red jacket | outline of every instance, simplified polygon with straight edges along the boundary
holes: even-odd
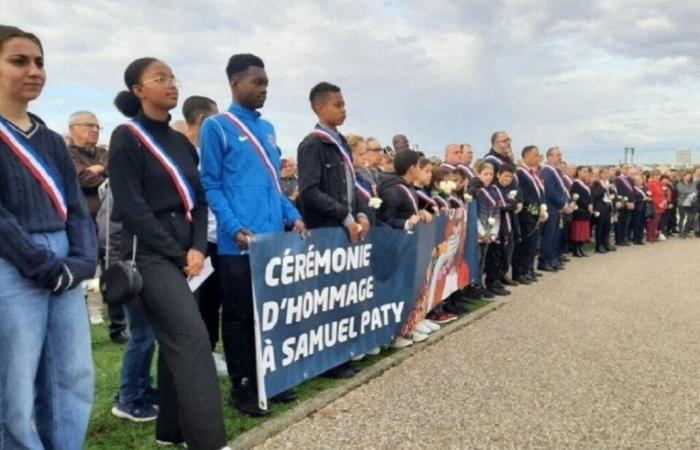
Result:
[[[667,203],[667,199],[665,194],[663,190],[663,184],[659,181],[650,180],[648,183],[648,189],[651,193],[651,198],[656,210],[657,214],[662,214],[666,209]]]

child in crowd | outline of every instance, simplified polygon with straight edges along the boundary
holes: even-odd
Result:
[[[495,257],[488,258],[489,252],[498,252],[499,235],[501,223],[498,194],[492,184],[495,170],[493,164],[489,162],[483,162],[477,167],[478,181],[476,195],[478,211],[477,224],[478,236],[481,250],[480,263],[487,288],[480,287],[486,298],[493,298],[497,295],[508,295],[509,293],[500,283],[500,259]]]

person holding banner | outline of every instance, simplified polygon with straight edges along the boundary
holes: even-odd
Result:
[[[211,208],[217,218],[217,245],[222,293],[222,338],[227,365],[233,386],[231,399],[234,407],[245,414],[252,416],[266,416],[267,412],[259,407],[258,399],[252,282],[249,260],[247,253],[257,234],[281,232],[287,228],[303,234],[307,231],[299,213],[284,193],[279,181],[281,165],[273,125],[262,118],[258,110],[264,106],[267,94],[268,79],[262,59],[252,54],[234,54],[228,61],[226,72],[232,92],[233,102],[227,111],[207,118],[203,124],[201,133],[202,181]],[[289,401],[297,398],[291,390],[272,400]]]
[[[334,227],[342,226],[347,230],[351,244],[356,243],[364,239],[370,231],[370,217],[376,216],[369,208],[370,202],[377,205],[373,191],[363,183],[358,182],[352,153],[344,136],[336,129],[344,123],[346,116],[345,104],[340,88],[330,83],[320,82],[311,89],[309,99],[311,107],[318,118],[318,123],[299,145],[298,150],[299,184],[299,204],[302,215],[309,228]],[[358,372],[351,363],[344,363],[324,373],[324,376],[335,378],[350,378]]]
[[[0,25],[0,286],[0,362],[0,447],[8,449],[77,449],[83,447],[93,400],[94,371],[91,354],[90,333],[81,283],[94,275],[97,261],[96,233],[72,163],[62,137],[46,127],[38,117],[28,112],[28,104],[40,96],[46,80],[43,48],[38,37],[15,27]]]
[[[157,441],[170,444],[186,443],[190,449],[210,449],[225,448],[227,439],[224,427],[219,388],[207,332],[187,280],[199,274],[203,268],[207,243],[207,204],[199,178],[197,152],[185,135],[172,129],[169,124],[171,110],[177,106],[179,82],[168,65],[156,58],[141,58],[132,62],[125,71],[124,79],[127,90],[121,91],[115,98],[115,106],[131,120],[115,129],[111,136],[109,162],[111,187],[114,200],[113,219],[122,222],[122,255],[124,259],[131,258],[132,249],[136,247],[136,265],[144,282],[140,298],[159,345],[158,374],[159,411],[155,429]]]

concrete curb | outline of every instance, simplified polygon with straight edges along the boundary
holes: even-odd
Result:
[[[261,444],[271,437],[292,425],[300,421],[353,390],[361,386],[421,351],[439,342],[446,337],[507,304],[511,300],[497,300],[456,321],[444,326],[426,341],[411,346],[395,353],[362,370],[359,374],[336,387],[319,394],[275,418],[271,419],[240,435],[229,443],[230,448],[238,450],[247,450]]]

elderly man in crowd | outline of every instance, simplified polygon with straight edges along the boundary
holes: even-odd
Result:
[[[88,111],[78,111],[69,116],[69,132],[71,144],[68,149],[76,170],[81,188],[91,215],[95,220],[101,205],[98,189],[107,179],[107,149],[98,145],[101,126],[96,116]],[[121,344],[128,341],[127,325],[122,306],[108,306],[110,322],[109,329],[110,338],[115,343]],[[101,316],[91,317],[92,323],[101,323]]]
[[[291,157],[285,157],[281,159],[281,175],[280,180],[282,188],[285,194],[292,202],[296,202],[298,195],[298,185],[297,166],[295,160]]]
[[[476,177],[476,172],[471,166],[473,159],[474,153],[471,145],[467,143],[461,144],[462,155],[462,159],[460,164],[458,164],[458,169],[462,171],[470,182]]]
[[[462,148],[457,144],[448,144],[445,148],[445,159],[442,165],[443,167],[447,167],[451,170],[457,170],[458,165],[462,163]]]
[[[393,137],[392,141],[392,145],[395,153],[398,153],[402,151],[409,150],[410,148],[408,138],[402,134],[398,134]]]
[[[486,154],[484,159],[490,162],[494,165],[495,172],[497,173],[503,163],[514,165],[511,146],[512,141],[508,134],[504,131],[495,131],[491,137],[491,150]]]

